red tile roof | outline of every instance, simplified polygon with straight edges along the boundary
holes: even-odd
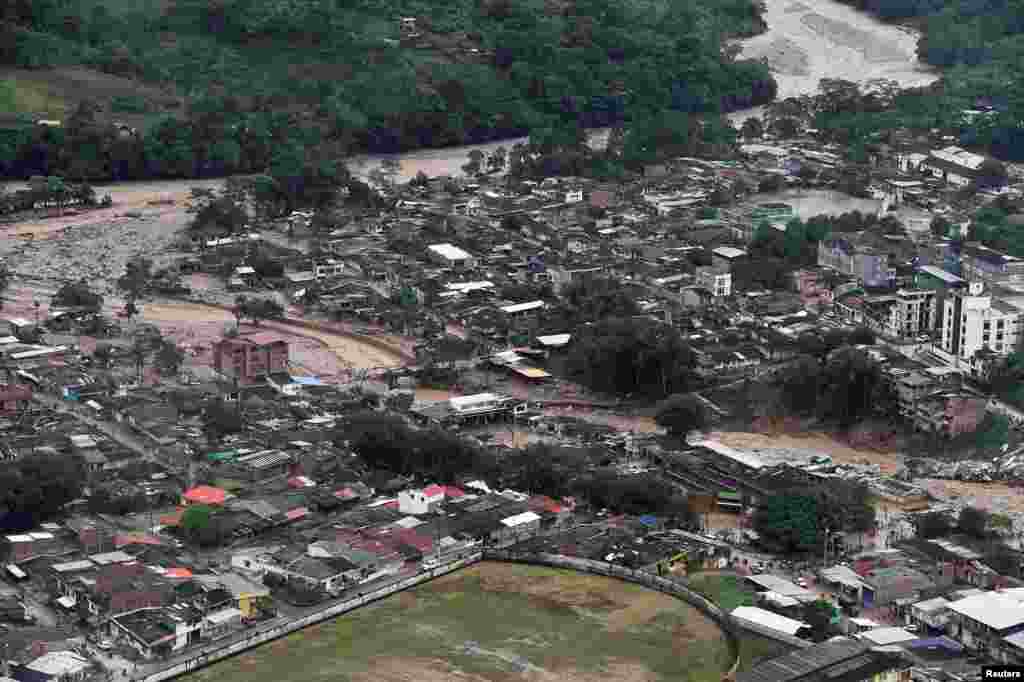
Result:
[[[239,337],[241,339],[259,345],[267,345],[279,342],[284,342],[280,335],[272,332],[256,332],[258,333],[249,334]]]
[[[557,514],[566,510],[566,508],[553,499],[547,496],[538,495],[529,499],[528,506],[530,510],[537,511],[544,511]]]
[[[430,498],[439,496],[443,497],[445,494],[445,488],[439,485],[434,484],[423,489],[424,495]]]
[[[300,507],[288,511],[285,515],[288,520],[292,521],[300,519],[308,515],[309,513],[309,509],[304,507]]]
[[[394,532],[394,538],[400,544],[412,547],[417,550],[423,553],[429,552],[433,547],[433,540],[429,537],[423,535],[416,532],[412,529],[401,529]]]
[[[463,497],[467,494],[463,490],[457,487],[451,486],[443,486],[443,492],[446,497],[454,499],[458,499]]]
[[[190,502],[211,505],[223,505],[226,499],[226,491],[215,487],[202,485],[193,488],[185,492],[183,497]]]
[[[160,546],[164,543],[157,537],[146,533],[124,533],[115,535],[115,547],[120,548],[129,545],[139,544]],[[162,517],[161,521],[163,525],[176,525],[180,521],[180,517],[175,518],[176,514],[169,517]],[[176,522],[173,524],[163,523],[164,518],[173,518]]]

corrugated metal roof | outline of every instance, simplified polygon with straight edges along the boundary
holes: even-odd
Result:
[[[291,460],[290,455],[279,450],[265,450],[241,457],[235,460],[235,464],[258,470],[288,462]]]
[[[747,671],[739,673],[736,677],[737,682],[786,682],[809,676],[813,673],[842,663],[855,661],[865,654],[868,648],[864,643],[853,639],[844,638],[815,645],[806,649],[796,651],[760,664]]]
[[[801,629],[809,627],[807,623],[788,618],[760,608],[754,607],[741,606],[734,609],[731,615],[736,618],[793,636]]]

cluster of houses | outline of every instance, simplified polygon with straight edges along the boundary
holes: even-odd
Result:
[[[463,487],[434,485],[399,490],[396,496],[376,495],[362,483],[352,483],[331,492],[330,512],[311,493],[304,498],[310,507],[288,509],[277,502],[289,495],[243,496],[205,484],[182,492],[177,513],[160,517],[160,524],[147,531],[127,533],[102,515],[82,514],[23,533],[0,537],[5,579],[50,597],[50,606],[67,622],[88,624],[94,635],[139,660],[166,659],[192,646],[225,637],[273,616],[289,601],[290,588],[315,597],[301,606],[354,593],[366,585],[396,579],[473,554],[483,544],[502,546],[526,540],[567,524],[572,507],[546,497],[491,490],[479,481]],[[213,511],[227,537],[215,552],[191,551],[175,538],[174,528],[195,504]],[[15,622],[25,621],[26,605],[16,594],[4,598],[5,610],[17,610]],[[8,660],[18,665],[31,663],[31,651],[7,651]],[[306,477],[292,477],[284,484],[294,491],[313,485]],[[252,531],[238,536],[231,530],[243,527]]]
[[[911,548],[875,550],[854,556],[849,562],[820,569],[813,590],[769,573],[751,575],[745,579],[757,606],[739,606],[732,612],[737,621],[756,631],[796,639],[799,647],[794,653],[768,662],[740,675],[739,679],[765,679],[754,672],[759,670],[776,679],[794,679],[779,669],[780,665],[803,667],[819,658],[822,672],[837,663],[827,653],[845,649],[861,655],[860,664],[867,668],[885,659],[885,670],[868,671],[855,679],[877,679],[880,672],[903,680],[901,673],[919,680],[976,679],[981,661],[1018,665],[1024,660],[1024,608],[1024,586],[983,564],[980,553],[948,539],[918,540]],[[799,643],[798,638],[810,638],[816,633],[799,617],[806,605],[824,599],[837,607],[831,626],[844,634],[814,646]]]

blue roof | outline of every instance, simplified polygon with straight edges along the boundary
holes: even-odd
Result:
[[[908,648],[930,648],[937,647],[956,652],[962,651],[963,647],[957,642],[945,636],[931,638],[923,638],[900,644]]]
[[[322,381],[316,377],[291,377],[292,381],[297,384],[304,385],[315,385],[317,386],[322,385]]]
[[[650,515],[646,515],[639,518],[640,523],[646,526],[657,526],[657,517]]]

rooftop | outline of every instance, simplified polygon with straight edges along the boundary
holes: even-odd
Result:
[[[788,618],[760,608],[754,607],[741,606],[734,609],[731,614],[735,618],[747,621],[793,636],[801,629],[809,627],[807,623]]]
[[[455,246],[449,243],[431,245],[427,248],[447,260],[467,260],[471,258],[470,254],[462,249]]]
[[[996,630],[1003,630],[1024,624],[1024,605],[1019,600],[1007,595],[997,592],[986,592],[972,596],[950,603],[949,608],[953,611]]]
[[[78,674],[91,666],[91,661],[71,651],[52,651],[30,662],[26,667],[49,677],[61,678]]]
[[[788,682],[792,680],[808,678],[813,674],[839,664],[857,660],[868,651],[868,646],[862,642],[848,638],[842,638],[812,646],[806,649],[796,651],[759,664],[747,671],[739,673],[736,677],[737,682]]]

